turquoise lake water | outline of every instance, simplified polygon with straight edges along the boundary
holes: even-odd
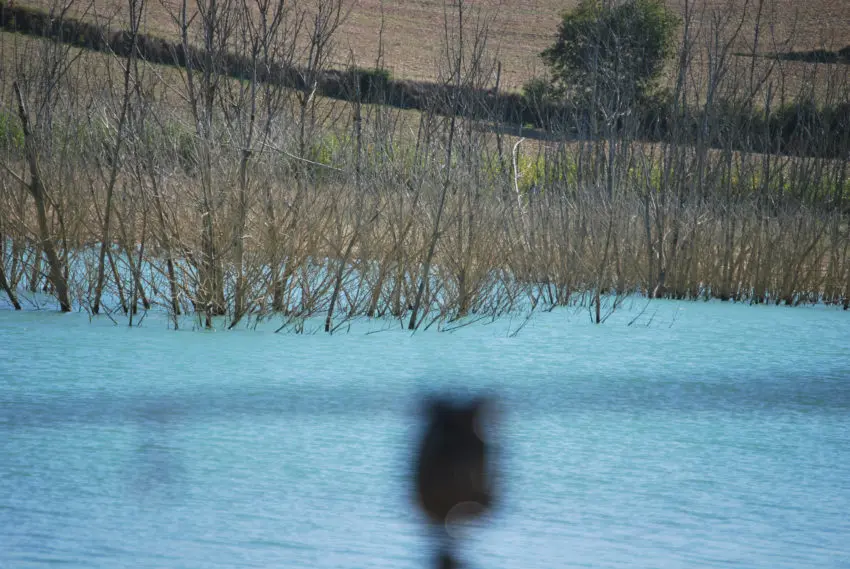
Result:
[[[450,333],[409,333],[377,323],[356,323],[346,335],[285,335],[245,330],[226,332],[170,331],[161,316],[149,316],[138,329],[73,314],[0,311],[0,568],[64,567],[221,568],[425,568],[432,553],[409,499],[407,460],[416,431],[415,400],[424,391],[496,392],[501,400],[505,503],[488,522],[469,528],[465,558],[474,568],[649,567],[850,568],[850,313],[829,309],[654,301],[642,315],[643,302],[628,303],[602,326],[591,326],[586,311],[557,311],[536,316],[516,337],[507,337],[518,321],[475,325]]]

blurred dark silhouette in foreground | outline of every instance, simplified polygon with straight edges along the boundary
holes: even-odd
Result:
[[[426,515],[431,531],[435,533],[440,545],[437,567],[444,569],[460,567],[456,551],[458,547],[457,538],[451,531],[451,524],[477,519],[493,507],[494,499],[493,444],[486,423],[494,408],[493,399],[477,398],[467,402],[456,402],[447,397],[432,397],[425,402],[426,429],[414,459],[414,482],[417,504]]]

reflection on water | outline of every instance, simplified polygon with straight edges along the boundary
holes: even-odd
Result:
[[[513,339],[495,325],[466,328],[454,334],[388,332],[366,336],[279,336],[262,333],[173,333],[150,316],[142,329],[115,328],[74,315],[0,313],[0,567],[149,567],[426,568],[433,558],[420,514],[413,508],[410,475],[411,444],[420,433],[414,405],[424,391],[447,391],[462,395],[488,390],[500,393],[505,499],[489,522],[465,527],[466,558],[472,567],[533,568],[573,567],[848,567],[850,524],[850,318],[840,312],[659,302],[656,328],[625,325],[636,316],[625,309],[600,329],[566,313],[542,315]]]

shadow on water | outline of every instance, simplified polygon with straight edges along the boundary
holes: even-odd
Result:
[[[403,416],[409,412],[408,402],[414,388],[383,390],[354,382],[345,385],[325,386],[321,385],[297,386],[283,383],[261,386],[221,386],[176,388],[154,393],[137,393],[94,390],[68,391],[61,394],[16,392],[8,393],[0,419],[0,430],[32,426],[59,426],[63,424],[112,425],[138,423],[141,436],[167,439],[170,427],[176,423],[184,424],[249,416],[254,418],[305,417]],[[719,379],[702,377],[648,378],[637,374],[629,378],[599,377],[552,377],[490,383],[486,387],[499,389],[501,402],[522,415],[533,416],[542,413],[568,414],[593,410],[634,413],[662,411],[781,412],[806,412],[809,408],[820,412],[846,412],[850,407],[850,381],[839,373],[817,376],[791,374],[760,377],[749,372],[745,378],[728,377]],[[152,444],[150,452],[156,453],[157,443],[143,442],[140,449]]]
[[[185,493],[187,476],[184,455],[176,440],[177,427],[183,421],[180,411],[167,400],[149,400],[143,402],[131,416],[135,423],[127,476],[130,483],[130,490],[143,498],[159,497],[172,502],[181,500]]]

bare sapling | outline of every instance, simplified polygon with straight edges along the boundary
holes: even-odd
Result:
[[[262,80],[267,70],[283,61],[290,66],[294,56],[295,38],[290,35],[293,30],[297,32],[300,26],[298,8],[280,0],[261,0],[255,5],[243,0],[235,5],[236,19],[233,42],[237,45],[236,53],[244,63],[238,82],[226,82],[222,91],[223,113],[230,135],[239,154],[235,195],[230,207],[234,279],[233,306],[230,328],[234,328],[251,309],[247,292],[260,276],[256,271],[250,280],[246,274],[245,243],[249,230],[247,226],[249,213],[259,180],[255,180],[253,164],[257,155],[261,156],[268,150],[273,125],[280,117],[284,100],[281,87]],[[274,206],[268,202],[265,208],[267,212]]]
[[[21,310],[21,306],[13,288],[10,284],[10,281],[7,277],[5,268],[6,260],[5,250],[6,246],[6,238],[2,231],[0,231],[0,287],[6,294],[13,306],[15,310]]]
[[[104,168],[99,163],[101,175],[105,178],[106,194],[104,209],[102,217],[102,232],[101,243],[98,257],[97,274],[94,295],[91,308],[93,314],[98,315],[100,308],[105,277],[105,262],[107,251],[112,245],[110,230],[112,215],[112,206],[114,191],[122,164],[121,159],[122,146],[125,142],[125,129],[130,106],[133,96],[132,74],[133,64],[136,57],[136,47],[140,23],[145,9],[144,0],[127,0],[128,16],[128,30],[130,47],[124,63],[122,89],[119,100],[120,104],[114,139],[109,150],[108,173],[104,172]]]
[[[466,7],[465,2],[462,0],[457,3],[457,23],[456,38],[451,32],[447,5],[444,3],[444,46],[448,76],[444,83],[448,90],[448,100],[443,105],[448,108],[449,113],[444,162],[442,167],[443,171],[438,203],[431,233],[428,243],[428,249],[423,263],[415,298],[412,305],[410,318],[407,326],[409,330],[416,330],[421,322],[418,318],[422,305],[423,297],[430,278],[431,267],[441,230],[441,224],[449,191],[452,184],[453,156],[461,93],[461,89],[464,85],[464,79],[466,48],[464,41],[464,14]]]
[[[18,112],[24,136],[25,154],[30,176],[26,183],[22,178],[18,179],[27,189],[32,197],[36,208],[39,241],[48,262],[48,280],[52,286],[62,312],[70,312],[72,308],[65,271],[65,264],[58,253],[49,227],[48,212],[50,200],[49,191],[45,185],[38,159],[37,143],[31,126],[30,119],[19,84],[14,81],[13,86],[18,107]]]
[[[195,304],[197,310],[205,315],[204,326],[212,328],[212,318],[226,314],[224,271],[219,240],[220,202],[219,188],[213,170],[213,155],[218,128],[215,111],[220,88],[223,81],[224,61],[235,26],[234,0],[208,0],[197,3],[196,9],[191,9],[188,0],[183,0],[176,11],[167,8],[180,33],[182,50],[186,60],[183,68],[184,92],[195,128],[194,161],[197,168],[199,191],[197,210],[200,220],[200,253],[196,256],[198,277]],[[196,32],[200,36],[201,48],[197,61],[192,60],[193,41]]]

